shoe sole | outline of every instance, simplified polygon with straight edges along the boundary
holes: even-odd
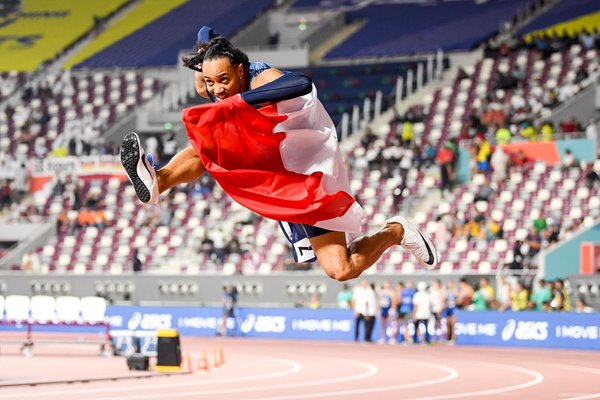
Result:
[[[128,133],[123,140],[121,146],[121,162],[128,176],[134,187],[136,193],[141,202],[146,203],[150,201],[151,195],[150,191],[140,178],[137,172],[137,167],[140,160],[140,156],[143,156],[138,136],[134,133]],[[147,167],[142,160],[142,163],[147,170]]]
[[[434,245],[429,238],[423,235],[421,231],[413,224],[403,217],[397,216],[388,220],[388,223],[393,222],[400,223],[409,227],[417,232],[424,242],[428,251],[430,258],[433,258],[433,262],[431,265],[424,260],[419,260],[423,266],[427,269],[431,270],[435,268],[439,261],[437,251]]]

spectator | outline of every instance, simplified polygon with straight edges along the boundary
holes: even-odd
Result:
[[[448,280],[446,284],[445,305],[444,314],[446,321],[447,342],[453,344],[455,340],[455,333],[454,328],[456,320],[455,313],[457,306],[458,293],[456,287],[454,280]]]
[[[593,189],[596,185],[596,184],[600,179],[593,167],[593,164],[589,164],[586,168],[585,178],[586,184],[586,185],[589,189]]]
[[[497,183],[505,181],[507,177],[509,158],[505,151],[503,150],[502,146],[497,146],[491,157],[490,163],[493,173],[492,177],[492,181]]]
[[[596,143],[598,142],[598,134],[599,136],[598,128],[594,120],[590,120],[590,122],[586,128],[585,132],[588,139],[593,140],[595,144]]]
[[[352,289],[351,291],[348,284],[345,283],[342,285],[342,289],[338,292],[337,297],[337,307],[340,308],[345,309],[349,309],[351,308],[352,296],[353,296]]]
[[[413,318],[413,314],[414,306],[413,299],[416,292],[412,281],[407,281],[403,288],[401,290],[401,296],[400,300],[399,307],[397,307],[397,318],[401,321],[397,326],[398,332],[402,326],[403,328],[403,340],[406,344],[410,342],[411,338],[409,334],[409,323],[414,322]]]
[[[39,257],[33,250],[29,250],[23,254],[20,267],[21,271],[28,273],[37,273],[41,272],[41,265]]]
[[[572,153],[570,149],[566,149],[564,155],[562,159],[562,167],[563,171],[567,171],[572,168],[579,168],[579,163],[578,161]]]
[[[529,301],[529,293],[527,289],[521,281],[517,281],[515,289],[511,296],[511,301],[512,311],[524,311],[528,309]]]
[[[445,307],[446,300],[442,288],[441,281],[437,278],[432,284],[430,288],[430,293],[431,313],[434,319],[434,336],[438,342],[441,340],[442,326],[442,318]]]
[[[447,191],[451,191],[453,186],[454,178],[454,154],[450,146],[447,144],[441,149],[440,149],[437,155],[437,160],[440,167],[441,181],[440,185],[440,189],[443,195]]]
[[[510,283],[504,274],[498,277],[498,286],[496,302],[497,304],[497,309],[500,311],[504,311],[511,308],[511,302],[512,288]]]
[[[430,336],[427,329],[429,320],[432,314],[431,307],[431,300],[429,295],[427,292],[427,284],[424,282],[419,282],[417,286],[417,291],[413,297],[414,310],[413,311],[413,318],[415,325],[415,334],[414,341],[417,343],[430,342]]]
[[[554,298],[551,303],[552,309],[560,311],[571,311],[571,305],[570,298],[569,294],[564,285],[564,281],[561,279],[557,279],[554,283]]]
[[[540,311],[544,310],[544,304],[545,304],[551,301],[553,296],[552,292],[551,283],[542,278],[538,280],[538,286],[537,290],[532,293],[531,298],[531,304],[530,308]]]
[[[374,291],[367,280],[363,279],[358,287],[354,289],[352,301],[352,306],[355,316],[355,341],[359,341],[359,333],[360,325],[364,323],[364,340],[367,342],[372,342],[371,338],[375,317],[377,307],[376,296]]]
[[[509,265],[509,269],[514,270],[522,270],[524,267],[524,257],[523,253],[521,249],[523,244],[523,242],[519,240],[516,240],[513,246],[512,252],[513,254],[512,260],[510,264]]]
[[[580,297],[579,296],[576,303],[576,307],[575,311],[578,313],[590,313],[594,311],[592,307],[588,306],[584,298]]]
[[[391,319],[390,311],[392,307],[393,299],[393,292],[390,285],[389,281],[383,281],[382,288],[378,296],[378,302],[380,314],[380,319],[381,337],[379,341],[381,343],[385,343],[387,340],[387,334]]]
[[[321,307],[320,297],[318,293],[313,293],[311,296],[311,298],[309,306],[310,309],[320,309]]]
[[[237,303],[238,299],[238,291],[236,286],[232,284],[229,284],[223,287],[223,314],[221,322],[217,335],[227,336],[228,331],[227,326],[227,322],[229,318],[235,318],[236,328],[240,330],[240,323],[236,308]]]
[[[134,273],[138,273],[142,271],[142,262],[139,253],[139,249],[135,248],[133,253],[132,260],[132,268]]]
[[[465,277],[459,280],[458,299],[458,305],[460,309],[469,309],[471,305],[473,300],[474,290],[472,286],[468,282]]]

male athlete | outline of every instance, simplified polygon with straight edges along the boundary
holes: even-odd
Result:
[[[207,95],[215,103],[184,109],[184,121],[192,145],[177,154],[161,169],[155,170],[147,158],[136,133],[125,135],[121,149],[122,162],[141,202],[155,204],[161,193],[176,185],[195,181],[205,172],[209,172],[233,199],[247,208],[265,217],[282,221],[281,228],[292,245],[294,256],[298,262],[317,260],[329,277],[341,281],[356,278],[379,259],[383,252],[392,246],[399,245],[407,250],[428,269],[436,267],[438,257],[433,243],[402,216],[392,217],[381,230],[371,235],[360,236],[364,212],[351,194],[349,181],[338,145],[335,127],[316,95],[316,90],[309,77],[300,74],[280,71],[263,63],[250,63],[247,55],[220,36],[214,36],[210,28],[203,27],[197,36],[207,38],[199,44],[195,68],[196,88],[200,95]]]

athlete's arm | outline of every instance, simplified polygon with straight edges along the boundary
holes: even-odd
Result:
[[[249,104],[255,105],[285,100],[305,95],[311,92],[312,88],[312,81],[308,76],[293,72],[283,72],[277,69],[271,68],[264,71],[255,78],[251,84],[251,90],[241,93],[242,98]]]

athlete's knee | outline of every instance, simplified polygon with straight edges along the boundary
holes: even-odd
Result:
[[[353,269],[350,264],[337,264],[324,268],[328,276],[338,281],[345,281],[356,278],[360,275],[360,271]]]

